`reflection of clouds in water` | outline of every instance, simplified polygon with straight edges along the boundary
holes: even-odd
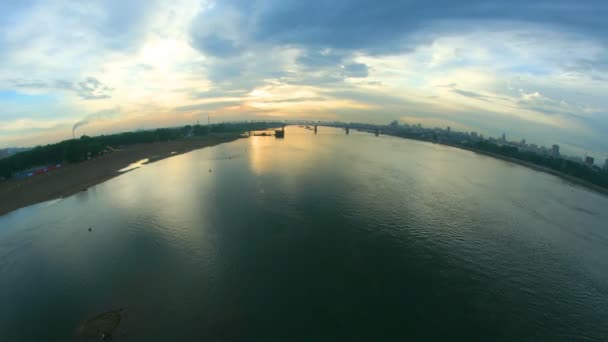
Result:
[[[279,314],[290,307],[330,308],[331,313],[358,306],[331,292],[328,303],[323,302],[327,286],[315,286],[317,278],[340,290],[345,283],[360,286],[355,293],[372,293],[371,301],[405,302],[413,297],[395,297],[407,292],[416,293],[429,284],[440,284],[421,295],[452,294],[477,305],[476,293],[513,293],[513,297],[533,303],[532,316],[574,307],[594,309],[574,324],[578,325],[590,316],[602,322],[604,312],[592,305],[605,284],[607,236],[604,228],[606,200],[579,189],[572,190],[528,169],[506,169],[494,159],[454,158],[455,151],[399,140],[360,136],[298,134],[289,129],[284,140],[259,138],[260,146],[252,146],[254,138],[194,151],[150,165],[97,186],[86,201],[73,197],[45,211],[25,210],[0,219],[0,293],[12,293],[3,304],[13,309],[8,322],[20,328],[28,325],[21,319],[30,309],[46,314],[55,310],[55,302],[35,301],[24,307],[31,293],[63,303],[66,320],[78,321],[80,313],[119,306],[128,307],[130,330],[154,340],[156,333],[167,326],[173,330],[197,320],[186,332],[212,340],[246,340],[251,325],[259,332],[260,323],[274,320],[287,331],[297,327]],[[422,270],[432,275],[412,287],[408,272]],[[452,289],[447,285],[456,284],[470,274],[472,287]],[[262,298],[260,292],[289,296],[292,302]],[[600,213],[594,216],[578,213],[566,205]],[[374,294],[388,285],[390,293],[379,297]],[[561,223],[563,227],[543,221],[543,217]],[[346,322],[358,321],[358,316],[346,316]],[[271,314],[260,318],[260,310]],[[37,232],[26,233],[29,226]]]

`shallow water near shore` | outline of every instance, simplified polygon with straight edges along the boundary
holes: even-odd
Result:
[[[286,127],[285,139],[257,136],[203,149],[155,162],[61,200],[24,208],[0,217],[0,341],[67,341],[77,339],[81,323],[101,313],[122,308],[125,312],[114,341],[338,341],[377,341],[419,339],[530,341],[606,340],[608,329],[608,198],[552,176],[496,159],[440,145],[350,131],[320,127],[319,134],[297,127]]]
[[[117,171],[120,172],[125,172],[133,170],[141,167],[150,161],[150,159],[149,158],[145,158],[130,164],[127,166]]]

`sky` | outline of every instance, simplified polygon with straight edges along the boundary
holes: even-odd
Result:
[[[76,135],[96,135],[128,130],[191,124],[232,120],[277,119],[337,120],[349,122],[387,123],[393,120],[430,127],[443,127],[498,136],[504,132],[509,140],[524,140],[544,145],[559,144],[564,152],[581,155],[588,153],[602,159],[608,157],[608,25],[607,1],[515,0],[422,0],[330,0],[229,0],[217,1],[185,0],[135,0],[71,1],[1,0],[0,5],[0,147],[44,144],[71,138],[73,125],[77,124]]]

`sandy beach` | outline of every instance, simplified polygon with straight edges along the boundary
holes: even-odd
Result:
[[[133,163],[146,158],[153,162],[194,150],[235,140],[239,138],[238,134],[215,135],[165,142],[132,145],[91,160],[74,164],[65,164],[59,169],[53,170],[45,174],[22,179],[11,179],[4,181],[0,181],[0,216],[20,208],[54,199],[66,197],[122,174],[119,170]]]

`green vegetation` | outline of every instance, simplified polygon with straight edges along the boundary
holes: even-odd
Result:
[[[9,178],[18,172],[45,165],[61,163],[74,163],[98,156],[110,147],[115,148],[141,143],[148,143],[181,139],[193,136],[204,136],[210,133],[239,133],[251,130],[260,130],[269,128],[277,125],[276,123],[266,122],[256,122],[254,123],[224,124],[216,124],[208,126],[195,125],[176,128],[162,128],[154,130],[130,132],[93,137],[83,136],[78,139],[73,139],[43,146],[38,146],[31,150],[19,153],[6,158],[0,159],[0,178]]]
[[[596,170],[586,165],[565,159],[540,155],[532,152],[522,151],[515,147],[498,145],[488,141],[480,141],[468,146],[474,149],[515,159],[527,162],[551,169],[586,181],[593,184],[606,188],[608,188],[608,172]]]
[[[243,123],[228,123],[205,126],[198,125],[123,133],[93,137],[83,136],[78,139],[74,139],[44,146],[39,146],[31,150],[0,159],[0,178],[8,178],[21,171],[40,166],[61,163],[74,163],[98,156],[108,149],[107,147],[118,148],[134,144],[176,140],[211,134],[234,133],[241,133],[249,131],[264,130],[279,126],[277,122],[248,122]],[[443,136],[443,143],[454,146],[494,154],[527,162],[569,175],[599,186],[608,189],[608,172],[569,160],[539,154],[520,150],[516,147],[497,144],[487,140],[481,140],[463,139],[463,135],[459,133]],[[438,141],[437,133],[420,130],[411,132],[402,129],[386,126],[382,133],[413,139],[428,141]],[[364,125],[350,124],[351,127],[370,128]]]
[[[399,125],[396,121],[390,125],[381,127],[383,134],[387,134],[399,137],[443,144],[456,147],[505,157],[525,162],[556,171],[569,176],[574,177],[595,185],[608,189],[608,172],[601,169],[570,160],[550,156],[523,150],[515,146],[507,144],[500,144],[490,140],[485,140],[474,132],[471,133],[445,130],[437,128],[424,128],[419,125],[412,126],[406,125]],[[361,127],[365,130],[371,131],[375,128],[369,125]],[[357,125],[349,124],[353,127],[359,127],[362,125]]]

